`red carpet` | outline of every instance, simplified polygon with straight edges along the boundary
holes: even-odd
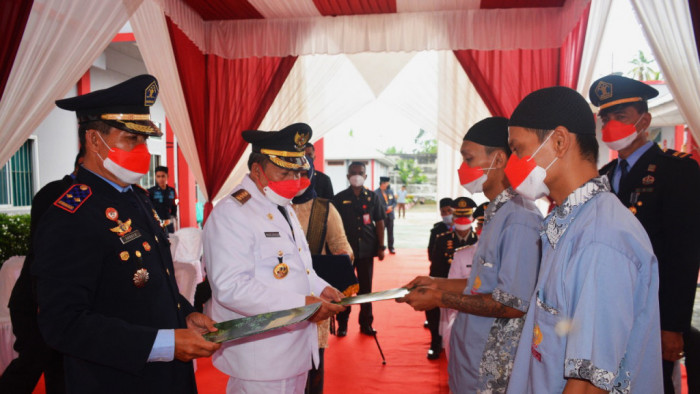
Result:
[[[414,312],[409,306],[391,301],[374,302],[374,327],[378,332],[378,338],[388,364],[382,365],[381,357],[373,338],[360,334],[357,322],[359,307],[353,307],[347,336],[343,338],[331,336],[326,355],[325,393],[331,394],[352,392],[363,393],[448,393],[447,378],[447,363],[444,352],[440,360],[430,361],[425,358],[430,339],[429,331],[423,327],[424,313]],[[384,262],[375,261],[374,291],[398,287],[406,283],[415,276],[427,273],[428,265],[424,249],[399,249],[396,255],[388,255]],[[200,394],[215,394],[224,393],[228,377],[212,366],[210,358],[198,360],[196,378]],[[43,377],[33,394],[44,394]],[[683,394],[687,394],[685,383],[685,369],[683,368]]]

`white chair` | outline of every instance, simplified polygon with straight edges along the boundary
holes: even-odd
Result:
[[[9,299],[13,288],[20,274],[26,256],[13,256],[6,261],[0,268],[0,374],[2,374],[11,361],[19,355],[14,351],[13,346],[15,339],[13,334],[8,305]]]
[[[174,251],[173,256],[176,278],[181,294],[187,298],[192,304],[194,301],[194,295],[197,284],[202,282],[204,276],[201,261],[203,251],[202,230],[198,228],[189,227],[180,229],[173,234],[177,240],[177,245]]]

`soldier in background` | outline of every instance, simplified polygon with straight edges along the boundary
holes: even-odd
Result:
[[[156,185],[148,189],[150,199],[163,225],[167,230],[168,234],[174,233],[175,229],[175,223],[177,220],[177,207],[178,203],[177,196],[175,189],[167,184],[168,176],[168,167],[162,166],[158,166],[155,170]]]

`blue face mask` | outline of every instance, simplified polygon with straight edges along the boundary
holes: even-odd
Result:
[[[453,217],[453,215],[452,214],[448,214],[450,215],[442,216],[443,223],[449,226],[450,225],[452,225]]]

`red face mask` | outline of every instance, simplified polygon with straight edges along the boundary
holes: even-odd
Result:
[[[602,140],[610,149],[618,151],[627,147],[637,138],[637,132],[636,125],[642,117],[641,117],[633,124],[626,124],[616,120],[609,120],[602,129]]]
[[[472,223],[472,221],[469,217],[465,216],[460,216],[462,217],[454,217],[453,222],[454,220],[454,224],[467,225],[468,225]]]
[[[292,179],[281,181],[270,181],[261,166],[260,171],[268,182],[268,184],[263,189],[267,198],[274,203],[281,206],[287,205],[296,195],[300,190],[309,187],[310,183],[309,179],[304,177],[300,177],[296,179]]]

